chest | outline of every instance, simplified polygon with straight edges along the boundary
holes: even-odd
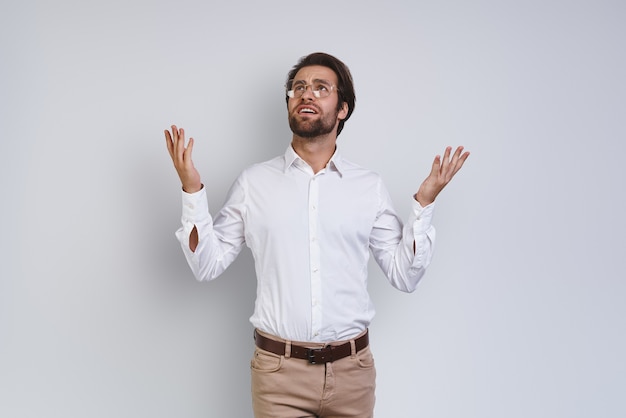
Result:
[[[317,232],[334,239],[352,239],[367,240],[374,224],[380,206],[378,193],[374,184],[356,179],[342,178],[331,174],[314,177],[306,176],[293,177],[277,176],[269,183],[251,181],[246,198],[246,229],[253,232],[257,236],[267,236],[278,237],[282,235],[307,234]]]

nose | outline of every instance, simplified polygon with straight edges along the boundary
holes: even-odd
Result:
[[[305,89],[302,95],[302,99],[306,99],[311,100],[315,98],[315,96],[313,92],[313,87],[309,85],[304,86]]]

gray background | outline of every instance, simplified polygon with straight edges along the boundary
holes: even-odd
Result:
[[[412,194],[427,174],[433,157],[448,145],[464,145],[473,153],[464,168],[439,198],[434,220],[439,236],[433,264],[415,294],[406,295],[391,288],[373,264],[370,285],[378,313],[371,328],[378,373],[377,416],[439,418],[626,417],[626,324],[624,163],[625,145],[626,6],[620,1],[317,1],[313,3],[184,1],[2,1],[0,7],[1,234],[0,293],[0,417],[250,417],[249,366],[252,345],[250,324],[255,284],[251,255],[246,250],[222,277],[207,285],[194,281],[173,234],[180,220],[180,185],[167,154],[162,131],[174,122],[196,138],[195,161],[204,178],[212,211],[218,210],[232,181],[245,166],[281,154],[290,140],[282,88],[287,71],[301,56],[318,50],[336,54],[352,68],[357,90],[357,109],[338,140],[344,156],[382,174],[401,216],[406,220]]]

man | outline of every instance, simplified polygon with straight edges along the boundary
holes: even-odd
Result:
[[[344,159],[336,148],[337,137],[355,107],[355,95],[350,71],[338,58],[322,53],[315,53],[302,58],[288,74],[286,98],[289,124],[294,136],[284,155],[245,169],[232,186],[223,207],[213,220],[209,214],[206,196],[199,174],[192,163],[193,137],[185,147],[184,131],[174,126],[165,131],[167,147],[183,186],[182,226],[176,233],[192,271],[198,280],[210,280],[222,274],[246,244],[254,256],[257,279],[257,297],[251,322],[255,328],[255,352],[251,365],[253,406],[255,417],[372,417],[374,408],[375,370],[367,330],[374,312],[367,290],[367,265],[370,251],[394,287],[409,292],[414,290],[430,261],[435,234],[430,222],[436,197],[462,166],[469,155],[459,146],[451,156],[451,147],[446,148],[443,158],[436,156],[430,173],[413,197],[413,210],[405,227],[398,218],[379,176]]]

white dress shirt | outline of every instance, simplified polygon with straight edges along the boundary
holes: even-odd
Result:
[[[408,222],[404,227],[394,211],[389,195],[378,174],[360,167],[344,159],[336,151],[325,168],[317,173],[289,146],[284,155],[245,169],[231,187],[223,207],[213,220],[210,214],[204,189],[194,194],[183,193],[182,226],[176,233],[192,271],[198,280],[211,280],[220,275],[233,261],[245,244],[250,248],[254,258],[257,281],[257,296],[251,322],[258,329],[285,339],[298,341],[327,342],[353,338],[368,327],[375,313],[367,288],[367,270],[370,251],[392,285],[402,291],[413,292],[431,260],[436,231],[431,224],[433,204],[423,208],[414,198]],[[189,236],[195,224],[200,241],[194,253],[189,248]]]

